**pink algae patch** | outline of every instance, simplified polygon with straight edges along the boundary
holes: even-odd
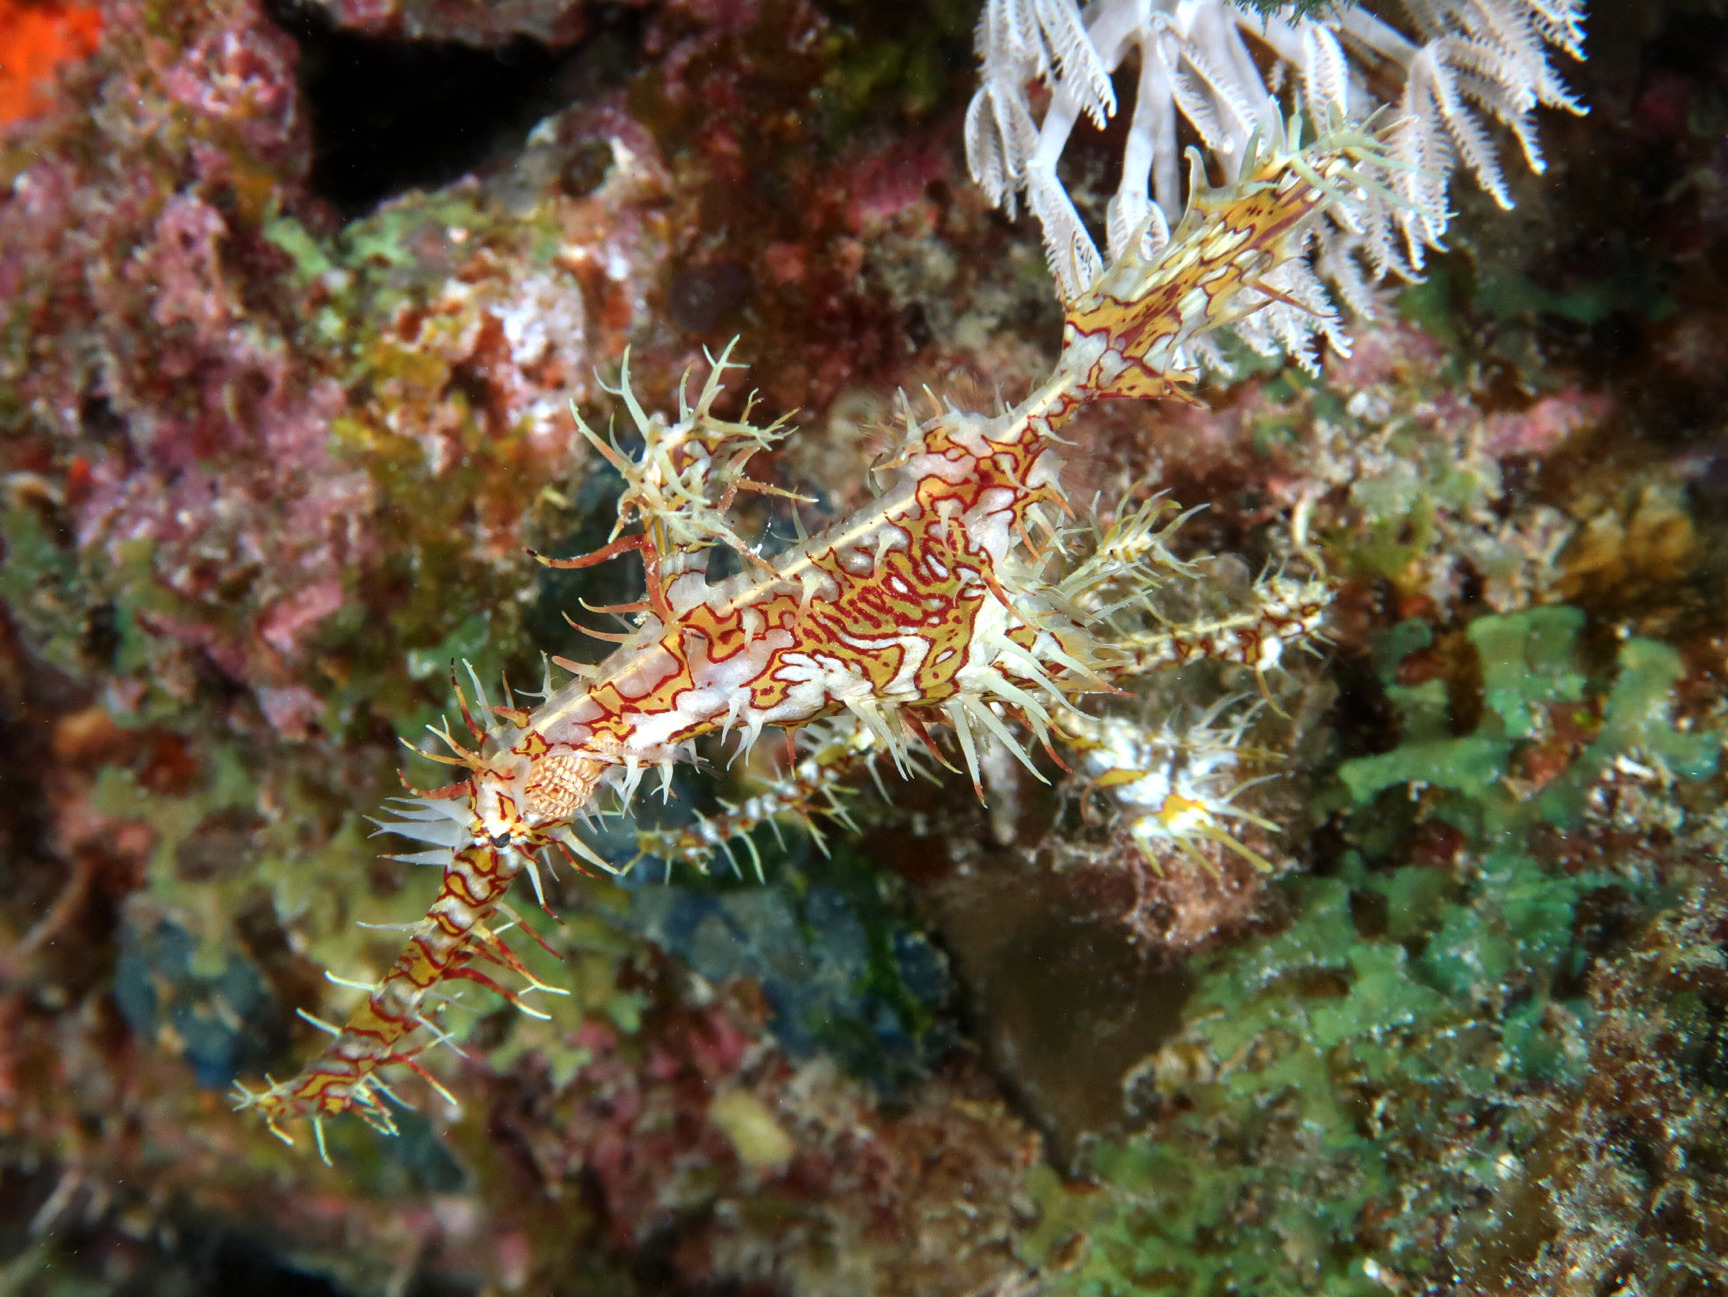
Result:
[[[36,114],[48,106],[53,76],[60,67],[88,56],[97,48],[102,24],[100,14],[94,9],[48,0],[0,0],[0,126]]]
[[[1553,450],[1573,434],[1600,424],[1611,408],[1612,402],[1604,395],[1583,392],[1576,384],[1559,393],[1541,398],[1520,414],[1500,413],[1488,417],[1485,450],[1495,457],[1517,454],[1539,455]]]

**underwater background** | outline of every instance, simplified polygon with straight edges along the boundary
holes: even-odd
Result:
[[[1157,855],[1130,794],[1102,794],[1080,769],[986,761],[982,801],[962,773],[904,782],[886,765],[836,790],[845,818],[753,837],[706,873],[645,858],[621,879],[550,878],[533,975],[570,992],[527,1018],[475,988],[444,1024],[462,1048],[427,1057],[458,1109],[409,1077],[396,1138],[331,1122],[328,1164],[231,1107],[232,1084],[294,1073],[354,996],[324,975],[382,966],[427,904],[430,876],[382,856],[368,817],[399,790],[400,744],[446,713],[451,659],[532,683],[543,654],[600,656],[562,614],[638,597],[632,570],[546,571],[523,552],[578,553],[606,543],[622,481],[578,436],[567,403],[603,428],[624,348],[638,392],[662,393],[734,336],[762,409],[796,423],[771,472],[829,518],[860,502],[899,388],[985,409],[1048,371],[1063,325],[1037,221],[996,209],[967,173],[966,114],[978,83],[974,0],[0,0],[0,1295],[967,1295],[1728,1293],[1728,703],[1728,11],[1709,0],[1592,5],[1582,61],[1555,60],[1582,113],[1540,109],[1541,175],[1504,150],[1507,209],[1461,173],[1443,247],[1309,368],[1239,347],[1193,403],[1115,402],[1076,418],[1072,497],[1114,502],[1147,485],[1196,507],[1172,544],[1240,579],[1296,556],[1338,582],[1319,653],[1291,656],[1240,743],[1264,771],[1244,840],[1276,867]],[[603,840],[617,863],[750,795],[753,769],[716,758]],[[1257,684],[1204,661],[1112,704],[1126,741],[1156,745],[1176,719]],[[1069,142],[1063,180],[1083,218],[1103,229],[1127,128],[1122,116]],[[766,498],[739,505],[761,535],[787,543],[792,516]]]

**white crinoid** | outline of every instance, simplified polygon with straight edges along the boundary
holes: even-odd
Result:
[[[1069,301],[1085,291],[1104,263],[1058,173],[1058,163],[1081,116],[1101,126],[1118,111],[1110,74],[1137,60],[1138,71],[1119,185],[1106,210],[1106,247],[1112,260],[1139,239],[1160,242],[1182,214],[1186,197],[1178,126],[1185,121],[1228,181],[1235,178],[1256,143],[1274,137],[1292,108],[1321,123],[1364,118],[1385,106],[1393,110],[1386,146],[1394,167],[1384,192],[1370,192],[1317,231],[1312,264],[1292,262],[1275,285],[1291,301],[1272,305],[1236,325],[1242,340],[1265,355],[1285,350],[1301,361],[1327,313],[1326,280],[1352,311],[1369,313],[1369,278],[1419,275],[1427,250],[1440,248],[1448,223],[1447,185],[1460,162],[1502,207],[1511,203],[1493,133],[1496,124],[1511,133],[1533,171],[1544,169],[1533,116],[1539,104],[1582,113],[1552,65],[1553,50],[1583,58],[1583,0],[1377,0],[1371,10],[1342,3],[1301,17],[1296,8],[1209,0],[1061,0],[987,0],[976,34],[982,79],[966,118],[966,147],[971,174],[990,198],[1013,215],[1019,194],[1041,221],[1051,267]],[[1040,117],[1027,91],[1036,84],[1050,92]],[[1287,85],[1294,103],[1279,100]]]
[[[1235,804],[1235,797],[1260,779],[1242,779],[1242,767],[1250,755],[1244,741],[1259,705],[1240,695],[1224,698],[1190,721],[1172,717],[1157,727],[1122,716],[1064,718],[1065,737],[1082,751],[1080,770],[1088,779],[1088,790],[1108,797],[1117,809],[1129,837],[1155,869],[1176,852],[1214,871],[1218,867],[1206,844],[1236,853],[1264,872],[1272,869],[1270,862],[1239,840],[1236,826],[1246,823],[1275,830],[1269,821]]]

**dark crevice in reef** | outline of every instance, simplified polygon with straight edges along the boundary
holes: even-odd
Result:
[[[294,0],[277,0],[269,5],[273,19],[296,40],[301,52],[299,80],[314,132],[311,188],[348,220],[365,214],[394,195],[415,188],[436,188],[511,156],[537,121],[618,81],[635,61],[642,19],[639,9],[597,4],[583,40],[559,49],[522,36],[492,50],[454,42],[367,35],[336,29],[322,11]]]
[[[52,1269],[61,1279],[56,1291],[102,1292],[117,1297],[236,1297],[356,1297],[367,1289],[352,1290],[323,1275],[299,1269],[262,1239],[219,1229],[210,1232],[192,1221],[167,1230],[157,1239],[136,1240],[109,1225],[61,1225],[54,1232],[60,1250]],[[417,1279],[400,1289],[407,1297],[474,1297],[474,1289],[447,1280]],[[50,1175],[13,1177],[40,1196],[60,1173],[49,1167]]]

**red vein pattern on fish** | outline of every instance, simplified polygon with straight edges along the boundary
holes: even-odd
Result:
[[[436,730],[447,751],[429,755],[461,772],[450,787],[400,800],[382,827],[425,848],[399,858],[442,867],[442,888],[391,967],[342,1026],[320,1023],[335,1038],[297,1077],[238,1095],[287,1140],[287,1122],[310,1118],[323,1151],[322,1120],[351,1110],[381,1130],[394,1131],[386,1069],[409,1069],[444,1093],[418,1056],[445,1037],[432,1011],[448,983],[474,981],[535,1013],[484,966],[527,978],[526,990],[544,991],[498,935],[517,919],[504,899],[515,878],[559,858],[585,871],[614,868],[580,835],[579,823],[609,806],[628,804],[649,771],[666,783],[703,735],[731,732],[746,751],[769,726],[804,735],[780,788],[728,811],[730,822],[644,840],[645,849],[704,863],[727,838],[756,822],[837,810],[826,774],[885,754],[904,774],[924,748],[942,763],[945,730],[977,787],[981,745],[999,743],[1031,766],[1026,740],[1098,748],[1073,700],[1142,673],[1206,657],[1265,671],[1318,629],[1329,597],[1324,581],[1263,577],[1240,608],[1215,622],[1119,634],[1113,614],[1183,567],[1164,547],[1170,528],[1164,503],[1126,512],[1081,561],[1069,562],[1060,429],[1082,405],[1105,398],[1184,398],[1198,376],[1191,343],[1281,297],[1266,278],[1304,251],[1322,211],[1345,218],[1377,185],[1383,155],[1371,134],[1339,128],[1304,149],[1283,138],[1251,152],[1236,183],[1209,190],[1197,174],[1187,215],[1162,247],[1142,237],[1067,308],[1062,350],[1051,376],[1014,408],[991,416],[942,405],[920,422],[903,399],[905,433],[897,451],[875,469],[876,499],[835,526],[764,559],[735,532],[727,512],[738,491],[771,490],[745,476],[746,461],[787,432],[713,414],[731,361],[722,354],[693,404],[682,391],[675,422],[647,412],[630,388],[627,358],[618,393],[645,444],[631,457],[581,423],[583,434],[626,479],[612,541],[589,556],[541,561],[576,568],[639,552],[648,588],[615,652],[594,667],[556,661],[575,677],[555,686],[549,669],[538,706],[490,705],[470,671],[473,699],[456,689],[470,740]],[[1235,843],[1224,822],[1238,813],[1212,780],[1203,788],[1172,787],[1156,814],[1162,836]],[[740,552],[742,571],[710,584],[706,560],[717,545]]]

